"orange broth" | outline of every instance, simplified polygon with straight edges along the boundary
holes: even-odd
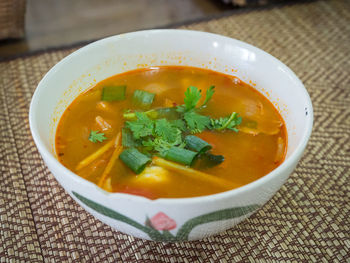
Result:
[[[194,164],[193,168],[201,171],[209,175],[224,179],[232,182],[234,186],[229,188],[240,187],[260,178],[279,166],[284,160],[287,142],[287,136],[285,126],[282,118],[269,100],[247,84],[235,77],[203,69],[188,67],[170,66],[166,67],[162,66],[136,70],[113,76],[101,82],[77,97],[65,111],[59,123],[56,134],[56,151],[58,159],[63,165],[80,176],[94,183],[98,184],[114,149],[113,147],[107,151],[101,156],[86,166],[77,170],[78,163],[95,152],[112,140],[124,125],[123,113],[127,110],[137,110],[131,100],[133,93],[136,89],[147,91],[156,94],[151,108],[162,108],[170,104],[179,105],[184,103],[184,93],[189,86],[194,86],[203,91],[202,102],[205,92],[209,86],[215,85],[215,92],[211,100],[201,114],[216,118],[228,115],[236,111],[242,118],[242,123],[237,127],[239,131],[205,131],[195,135],[206,141],[213,146],[211,153],[223,155],[225,159],[220,165],[203,169]],[[167,198],[193,197],[213,194],[228,190],[205,180],[197,180],[182,173],[163,169],[154,173],[142,173],[137,175],[124,164],[121,160],[117,158],[102,187],[106,190],[112,192],[122,192],[145,196],[150,199]],[[102,88],[111,85],[126,85],[126,99],[122,101],[101,102],[101,96]],[[106,140],[102,142],[94,143],[88,140],[91,130],[98,130],[104,133]]]

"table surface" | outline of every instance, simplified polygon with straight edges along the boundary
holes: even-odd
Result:
[[[245,41],[266,51],[279,59],[291,68],[303,82],[311,97],[314,109],[314,125],[313,132],[303,157],[287,181],[271,200],[248,219],[227,231],[200,241],[176,243],[158,243],[137,239],[114,230],[97,220],[78,206],[61,187],[43,163],[31,137],[28,120],[28,110],[31,97],[39,81],[52,66],[77,48],[61,48],[6,60],[0,62],[0,254],[0,262],[233,262],[349,262],[350,254],[350,60],[350,2],[338,0],[329,1],[323,0],[240,12],[220,18],[185,25],[181,28],[217,33]]]

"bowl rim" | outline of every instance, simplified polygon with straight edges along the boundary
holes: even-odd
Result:
[[[76,180],[81,184],[95,187],[97,191],[102,192],[109,200],[123,198],[131,201],[158,204],[184,204],[204,202],[213,202],[219,199],[223,199],[237,195],[243,192],[251,190],[262,185],[266,182],[279,176],[282,171],[293,167],[298,160],[302,155],[312,132],[313,120],[313,109],[310,97],[305,87],[297,76],[289,67],[273,56],[259,48],[239,40],[232,38],[212,33],[192,30],[176,29],[154,29],[150,30],[144,30],[120,34],[100,39],[78,49],[62,59],[47,72],[38,84],[32,97],[29,110],[29,124],[33,139],[41,155],[46,158],[66,175]],[[302,135],[299,143],[292,154],[286,159],[276,168],[269,173],[260,178],[240,187],[226,191],[214,194],[196,197],[174,198],[160,198],[152,200],[145,197],[124,193],[111,193],[104,190],[93,183],[77,175],[61,164],[47,148],[41,140],[35,114],[38,109],[37,102],[46,83],[56,71],[67,63],[73,58],[81,53],[85,52],[96,46],[102,45],[111,41],[117,41],[126,37],[133,37],[139,35],[153,35],[156,34],[186,34],[197,37],[208,37],[215,38],[215,41],[228,41],[235,45],[249,50],[260,55],[265,56],[280,67],[292,80],[301,91],[303,95],[308,108],[308,117],[306,123],[306,127]],[[56,177],[54,173],[50,172]]]

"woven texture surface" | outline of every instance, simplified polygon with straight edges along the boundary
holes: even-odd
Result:
[[[303,158],[287,182],[273,198],[253,216],[228,231],[201,241],[165,244],[140,240],[113,230],[87,213],[67,195],[44,165],[30,135],[28,119],[28,110],[31,97],[38,82],[53,65],[74,50],[70,49],[48,52],[0,63],[0,262],[234,262],[350,262],[350,24],[350,1],[319,1],[236,14],[219,19],[188,25],[183,28],[212,32],[236,38],[252,44],[272,54],[288,65],[300,77],[310,94],[313,102],[315,118],[313,133]]]
[[[26,4],[26,0],[0,0],[0,39],[15,38],[20,38],[24,36],[25,12]]]

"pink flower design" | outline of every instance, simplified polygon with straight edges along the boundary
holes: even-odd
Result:
[[[176,222],[165,214],[166,213],[160,212],[159,212],[151,218],[150,219],[151,226],[157,230],[171,230],[175,228],[176,228]]]

